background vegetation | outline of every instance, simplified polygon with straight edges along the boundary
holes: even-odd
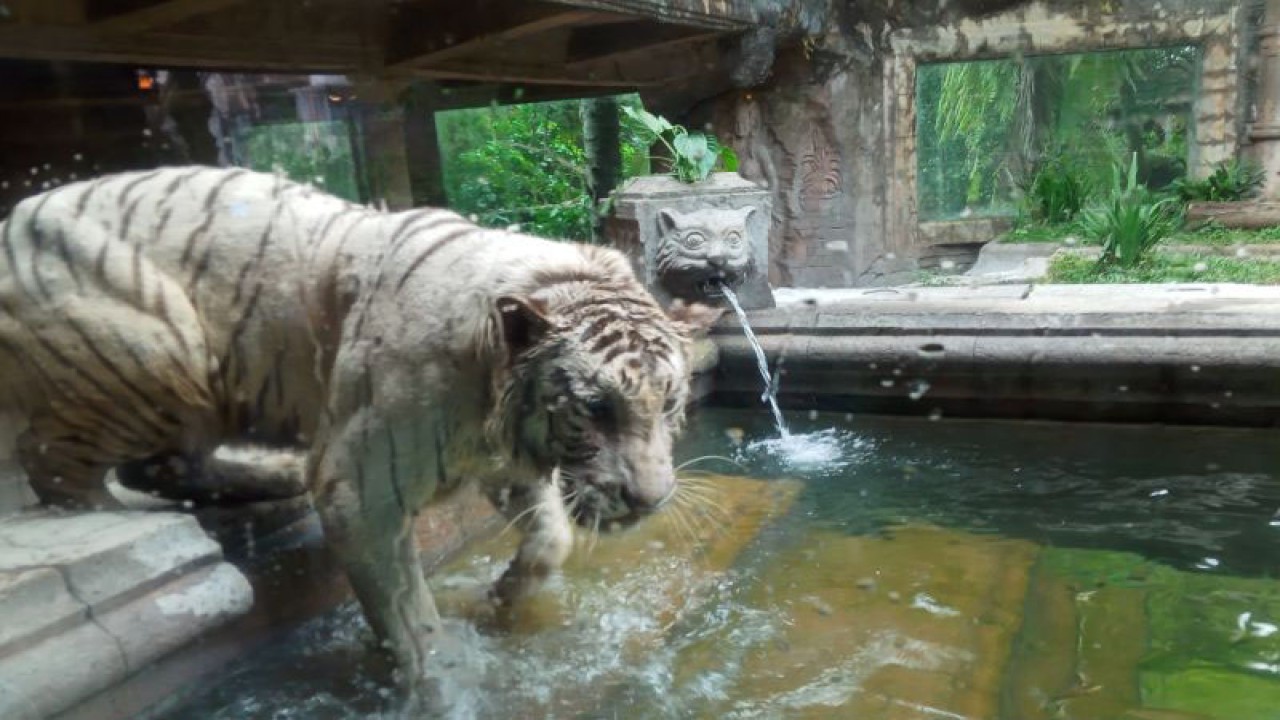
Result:
[[[361,200],[355,173],[355,165],[347,126],[340,122],[327,123],[293,123],[261,125],[247,130],[246,145],[251,168],[260,171],[281,173],[293,180],[313,184],[354,203]]]
[[[465,215],[474,215],[480,224],[497,227],[519,224],[523,231],[548,237],[590,241],[593,216],[580,100],[441,112],[436,116],[446,191],[451,208]],[[649,173],[649,138],[642,125],[624,116],[621,129],[622,179]],[[641,107],[637,96],[619,98],[622,107]]]
[[[1039,169],[1068,164],[1082,195],[1109,184],[1114,164],[1128,165],[1130,156],[1137,153],[1140,179],[1155,190],[1163,188],[1185,175],[1188,127],[1200,52],[1193,46],[923,65],[919,70],[917,84],[917,119],[920,215],[927,220],[974,214],[1015,214],[1028,208],[1019,206]]]

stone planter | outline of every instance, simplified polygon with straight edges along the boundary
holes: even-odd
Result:
[[[626,181],[613,195],[613,211],[606,223],[606,235],[611,244],[629,254],[638,275],[664,306],[677,298],[719,303],[718,284],[723,283],[734,289],[745,309],[771,308],[775,304],[767,281],[768,237],[771,224],[771,193],[734,173],[713,173],[705,182],[685,184],[669,176],[643,176]]]

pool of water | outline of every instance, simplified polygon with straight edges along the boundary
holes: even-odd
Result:
[[[484,544],[435,575],[432,583],[460,649],[450,686],[461,717],[494,718],[1057,718],[1149,720],[1280,718],[1280,448],[1272,431],[876,418],[821,414],[788,414],[794,438],[780,444],[767,414],[703,409],[679,448],[691,488],[677,510],[620,535],[585,539],[565,573],[510,617],[489,617],[477,599],[501,569],[515,539],[506,535]],[[355,608],[347,606],[309,623],[173,710],[171,718],[393,718],[388,690],[377,683],[368,634]]]

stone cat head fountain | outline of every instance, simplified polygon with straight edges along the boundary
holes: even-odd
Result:
[[[613,212],[605,224],[608,242],[627,253],[638,275],[664,306],[675,299],[725,305],[721,285],[731,288],[745,309],[773,308],[774,302],[766,277],[768,242],[771,220],[771,193],[734,173],[714,173],[705,181],[687,185],[667,176],[649,176],[630,179],[613,196]]]
[[[715,299],[722,296],[722,285],[737,291],[747,278],[757,270],[748,238],[748,220],[758,211],[754,205],[730,209],[716,208],[701,208],[686,213],[671,209],[659,209],[657,213],[658,237],[654,256],[656,279],[672,296],[687,299]]]

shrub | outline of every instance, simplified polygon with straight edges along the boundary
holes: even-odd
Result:
[[[1071,221],[1081,210],[1087,201],[1089,193],[1088,188],[1081,175],[1060,155],[1053,155],[1041,161],[1024,184],[1024,201],[1033,220],[1048,224],[1061,224]]]
[[[730,147],[722,145],[713,136],[698,132],[691,132],[682,126],[673,124],[664,118],[652,114],[642,108],[625,106],[621,109],[631,118],[639,123],[658,141],[662,143],[670,154],[669,169],[681,182],[693,183],[705,180],[718,165],[729,171],[736,171],[738,164],[736,155]]]
[[[1237,201],[1255,196],[1265,180],[1265,171],[1255,163],[1233,159],[1219,164],[1209,176],[1201,180],[1187,178],[1177,181],[1174,185],[1180,197],[1187,201]]]
[[[1080,224],[1085,235],[1099,242],[1103,246],[1099,265],[1117,264],[1125,267],[1134,267],[1156,243],[1180,229],[1183,218],[1183,206],[1174,198],[1153,195],[1147,188],[1139,183],[1137,157],[1134,153],[1126,175],[1118,165],[1113,170],[1113,186],[1109,195],[1101,204],[1084,211]]]

